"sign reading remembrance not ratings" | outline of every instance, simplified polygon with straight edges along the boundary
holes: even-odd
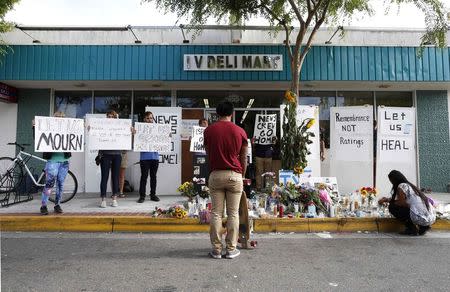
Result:
[[[131,123],[131,119],[122,119],[100,118],[91,118],[87,120],[88,129],[87,133],[91,151],[92,150],[131,150],[132,146],[131,142],[132,140]]]

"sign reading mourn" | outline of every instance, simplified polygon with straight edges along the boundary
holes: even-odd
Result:
[[[265,115],[257,114],[255,120],[254,135],[256,144],[264,145],[273,144],[273,140],[276,135],[276,123],[277,115],[275,114]]]
[[[131,119],[123,119],[101,118],[90,118],[87,123],[89,126],[88,135],[90,147],[91,150],[131,150]]]
[[[137,122],[136,121],[135,126],[136,133],[134,137],[134,151],[139,152],[145,151],[146,152],[167,152],[171,150],[172,146],[170,134],[171,132],[171,126],[167,124],[143,123]]]
[[[84,152],[84,120],[79,119],[52,117],[47,117],[35,116],[35,152]]]
[[[205,152],[204,141],[204,133],[205,127],[195,126],[194,125],[192,132],[192,136],[190,146],[190,152],[200,152],[204,153]]]

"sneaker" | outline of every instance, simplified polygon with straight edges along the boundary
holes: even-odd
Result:
[[[232,251],[227,251],[226,256],[227,259],[232,259],[238,257],[240,254],[240,250],[238,250],[237,248]]]
[[[142,203],[146,200],[145,199],[144,197],[140,197],[137,202],[138,203]]]
[[[54,207],[54,211],[55,213],[59,213],[59,214],[63,213],[63,211],[61,207],[59,206],[61,205],[55,205]]]
[[[214,250],[212,251],[210,251],[209,254],[210,257],[216,259],[221,259],[222,257],[222,256],[221,252]]]
[[[113,207],[118,207],[118,203],[116,199],[113,199],[111,205]]]
[[[418,235],[422,235],[421,236],[426,234],[426,232],[432,227],[428,226],[419,226],[419,228]]]
[[[106,208],[107,207],[106,202],[106,200],[102,200],[100,206],[100,208]]]
[[[41,206],[40,211],[41,215],[46,215],[50,214],[48,212],[47,206]]]
[[[160,201],[159,197],[158,197],[155,195],[150,195],[150,199],[153,201],[157,201],[156,202]]]

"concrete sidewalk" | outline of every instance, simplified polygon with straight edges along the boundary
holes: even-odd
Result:
[[[148,200],[141,204],[137,203],[138,193],[128,194],[126,198],[119,199],[119,207],[109,207],[110,199],[107,208],[99,208],[100,201],[99,194],[93,193],[78,193],[74,199],[62,205],[65,214],[53,214],[52,204],[48,205],[50,213],[47,217],[39,214],[40,202],[40,196],[36,195],[34,200],[0,208],[0,231],[58,231],[62,232],[75,231],[100,232],[205,232],[209,231],[209,225],[200,223],[196,218],[177,219],[171,218],[155,218],[150,215],[157,208],[166,209],[175,205],[181,205],[187,200],[183,197],[178,195],[160,196],[161,202],[155,202]],[[403,227],[395,219],[387,218],[363,217],[365,218],[301,218],[295,219],[283,218],[253,219],[253,232],[320,232],[324,231],[331,232],[399,232]],[[433,226],[433,230],[450,231],[450,220],[438,220]],[[430,195],[437,203],[450,203],[450,194],[440,193],[435,193]]]

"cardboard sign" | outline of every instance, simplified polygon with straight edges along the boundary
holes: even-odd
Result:
[[[84,152],[84,120],[82,119],[51,117],[47,117],[35,116],[35,152]]]
[[[192,135],[190,146],[190,152],[197,152],[204,153],[205,151],[204,142],[204,138],[203,134],[204,134],[205,127],[194,126],[192,131]]]
[[[101,118],[91,118],[86,121],[89,128],[87,135],[89,136],[90,150],[131,150],[132,146],[131,119],[123,119]]]
[[[192,137],[192,131],[194,126],[198,126],[198,119],[184,119],[181,121],[181,125],[180,134],[181,140],[190,140],[188,139]]]
[[[172,146],[171,141],[170,132],[171,134],[171,126],[167,124],[144,123],[136,122],[135,127],[136,132],[134,136],[134,148],[133,146],[135,152],[165,152],[170,151]]]
[[[254,134],[255,140],[255,144],[266,145],[273,144],[273,141],[276,136],[276,124],[277,114],[271,114],[267,115],[257,114],[255,119]]]

